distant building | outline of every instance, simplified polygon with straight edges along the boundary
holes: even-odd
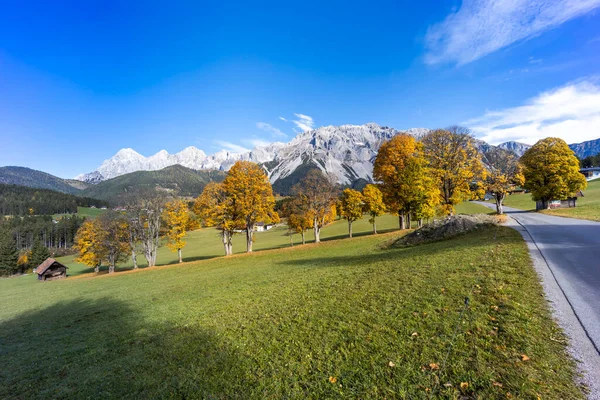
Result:
[[[600,178],[600,167],[593,167],[589,168],[581,168],[580,171],[586,178],[588,181],[595,179]]]
[[[584,197],[584,193],[581,190],[576,193],[574,197],[569,198],[562,200],[538,201],[536,203],[536,211],[547,209],[564,208],[572,208],[576,207],[576,202],[578,197]]]
[[[271,224],[266,224],[263,222],[259,222],[255,224],[255,231],[260,232],[269,230],[275,226]]]
[[[59,279],[66,278],[67,274],[67,267],[59,262],[52,258],[48,258],[33,271],[38,275],[38,280],[42,281]]]

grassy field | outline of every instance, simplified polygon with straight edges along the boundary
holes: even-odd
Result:
[[[77,206],[77,214],[79,217],[94,218],[106,211],[106,210],[101,209],[99,208],[95,208]],[[56,214],[52,216],[55,219],[59,219],[65,216],[69,216],[73,214]]]
[[[384,249],[381,245],[400,234],[395,232],[268,251],[99,277],[86,276],[26,286],[13,284],[21,278],[0,280],[0,398],[360,398],[507,398],[582,399],[581,389],[574,385],[574,362],[565,354],[565,339],[550,317],[537,276],[531,266],[527,249],[518,232],[502,227],[493,227],[448,241],[405,249]],[[470,297],[469,307],[465,311],[464,297]]]
[[[571,208],[547,210],[541,212],[551,215],[600,221],[600,179],[588,182],[588,186],[584,193],[585,197],[577,199],[577,207]],[[535,211],[535,202],[531,200],[531,194],[516,194],[505,197],[504,205],[515,208],[525,210]]]

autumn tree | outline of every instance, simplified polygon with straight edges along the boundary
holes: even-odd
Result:
[[[383,199],[388,209],[399,216],[399,229],[411,228],[411,216],[424,209],[425,205],[434,208],[439,200],[439,191],[432,178],[423,151],[423,145],[416,141],[414,137],[404,134],[400,134],[381,145],[375,160],[373,174],[374,178],[381,183],[380,187],[383,195]]]
[[[557,138],[547,138],[539,141],[524,153],[520,160],[523,166],[523,173],[525,180],[524,187],[531,192],[533,201],[541,201],[546,208],[551,200],[561,200],[573,196],[577,191],[585,189],[587,185],[585,178],[579,171],[579,162],[574,153],[568,146],[564,140]]]
[[[105,257],[105,249],[102,245],[106,232],[103,231],[97,219],[87,219],[80,227],[75,237],[74,245],[73,247],[79,252],[76,261],[84,264],[90,267],[94,267],[94,272],[98,273],[103,260]]]
[[[186,243],[184,240],[189,223],[190,216],[187,204],[181,200],[173,200],[165,205],[164,215],[167,231],[167,246],[173,251],[177,251],[180,264],[182,261],[182,250]]]
[[[485,189],[493,195],[495,200],[496,208],[498,214],[503,214],[503,202],[507,194],[518,186],[523,185],[524,179],[521,166],[518,161],[517,157],[511,152],[501,149],[490,152],[486,155],[486,159],[489,169],[485,181]]]
[[[307,230],[312,228],[313,218],[309,211],[305,207],[306,204],[302,202],[302,200],[298,198],[290,198],[290,200],[286,202],[283,208],[283,212],[287,217],[287,224],[291,231],[299,233],[301,236],[302,244],[306,244],[305,238],[305,234]]]
[[[343,191],[339,201],[340,209],[340,215],[348,221],[348,225],[349,237],[352,238],[352,223],[359,219],[363,216],[364,201],[362,193],[358,191],[353,189],[348,188]]]
[[[110,211],[102,214],[96,218],[96,222],[102,232],[99,243],[100,249],[100,253],[103,254],[108,264],[109,269],[108,272],[113,273],[117,264],[123,261],[127,257],[130,252],[129,241],[128,234],[129,236],[127,219],[120,213]]]
[[[203,226],[208,227],[216,226],[221,232],[221,236],[225,251],[225,255],[232,255],[232,240],[233,236],[237,230],[242,228],[241,216],[237,214],[237,210],[233,205],[233,200],[226,194],[223,183],[209,182],[205,187],[201,195],[195,200],[193,208],[194,213],[202,220]]]
[[[320,170],[312,169],[302,180],[292,187],[292,194],[297,198],[301,205],[304,215],[312,217],[312,225],[316,243],[320,243],[320,233],[323,226],[331,220],[332,216],[335,217],[335,206],[338,190],[332,178],[325,176]]]
[[[383,195],[380,189],[376,185],[372,184],[367,184],[364,189],[362,193],[364,202],[364,212],[368,213],[370,216],[369,222],[373,225],[373,233],[377,235],[376,222],[376,218],[382,215],[386,212],[386,208],[383,199]]]
[[[485,178],[485,172],[480,155],[474,144],[468,129],[456,126],[446,129],[438,129],[427,134],[422,140],[424,147],[424,152],[430,171],[440,190],[442,211],[447,214],[453,214],[455,210],[454,206],[459,203],[473,198],[472,185],[475,181],[478,189],[478,182]]]
[[[130,232],[129,237],[134,240],[131,242],[130,249],[132,253],[136,250],[134,246],[138,241],[142,243],[143,250],[148,266],[155,266],[158,248],[159,248],[162,229],[164,207],[167,201],[165,195],[151,189],[147,190],[136,191],[131,194],[127,203],[127,213]],[[136,239],[131,236],[136,234]]]
[[[238,161],[232,166],[223,182],[223,188],[226,194],[231,200],[231,207],[235,208],[235,213],[240,216],[245,224],[247,252],[252,252],[253,237],[255,224],[259,222],[270,223],[275,223],[279,222],[279,215],[274,211],[275,201],[270,182],[265,172],[258,164],[247,161]]]

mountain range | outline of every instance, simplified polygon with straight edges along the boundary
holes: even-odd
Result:
[[[262,164],[276,190],[279,186],[288,187],[300,178],[308,168],[317,168],[336,177],[338,182],[345,185],[351,185],[358,181],[372,182],[373,162],[380,145],[385,141],[402,132],[412,135],[419,139],[430,130],[423,128],[414,128],[402,131],[373,123],[368,123],[363,125],[326,126],[300,133],[288,143],[275,142],[266,146],[259,146],[250,151],[242,153],[235,153],[223,150],[207,157],[203,151],[191,146],[176,154],[170,154],[164,149],[149,157],[145,157],[130,148],[121,150],[112,157],[104,161],[98,169],[90,173],[81,175],[75,178],[87,183],[96,183],[132,172],[159,170],[169,166],[178,164],[194,170],[207,170],[214,169],[226,171],[238,160],[247,160]],[[480,140],[475,141],[482,154],[499,148],[513,152],[520,157],[531,146],[513,141],[494,146]],[[592,141],[569,145],[580,158],[600,153],[600,138]]]

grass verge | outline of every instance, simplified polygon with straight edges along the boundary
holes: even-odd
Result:
[[[405,249],[381,250],[381,243],[398,236],[394,233],[216,259],[111,276],[55,281],[22,287],[6,286],[0,292],[0,398],[335,398],[506,398],[583,399],[582,390],[574,384],[575,366],[565,351],[565,338],[552,319],[524,243],[517,231],[495,226],[451,240]],[[470,304],[460,319],[465,297],[470,297]]]

